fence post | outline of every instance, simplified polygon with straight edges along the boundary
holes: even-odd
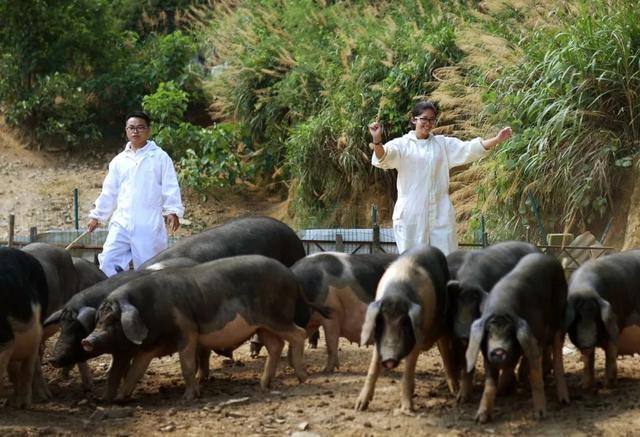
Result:
[[[29,230],[29,242],[35,242],[37,239],[37,227],[31,227]]]
[[[8,243],[8,247],[13,247],[14,240],[15,224],[15,215],[10,213],[9,218],[9,226]]]
[[[371,253],[376,253],[381,251],[380,240],[380,229],[377,220],[377,208],[372,204],[371,214],[372,222],[372,242]]]
[[[336,251],[339,252],[344,252],[344,243],[343,238],[341,234],[336,234]]]
[[[485,219],[483,215],[481,215],[481,220],[480,224],[481,228],[481,234],[482,246],[485,247],[488,245],[488,240],[485,228]]]
[[[74,206],[74,219],[75,229],[79,231],[79,220],[78,193],[78,188],[74,188],[74,202],[73,200]]]

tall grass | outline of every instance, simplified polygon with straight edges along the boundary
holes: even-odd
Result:
[[[232,1],[217,3],[214,12],[206,20],[206,46],[210,47],[208,58],[214,65],[214,74],[208,82],[208,89],[214,101],[213,110],[217,118],[233,118],[251,132],[251,148],[263,150],[264,170],[287,169],[279,175],[296,180],[293,186],[296,205],[315,214],[349,196],[366,189],[372,176],[367,125],[377,117],[382,120],[387,135],[392,138],[408,130],[407,115],[415,100],[428,95],[432,89],[431,71],[435,68],[453,63],[463,56],[455,44],[453,25],[435,1],[419,0],[326,2],[307,0],[252,0],[236,4]]]
[[[612,208],[612,187],[621,167],[628,167],[637,156],[640,138],[640,10],[634,2],[598,0],[580,3],[574,12],[566,12],[561,17],[561,27],[539,30],[524,42],[524,58],[521,64],[509,69],[487,95],[488,111],[490,119],[511,122],[516,132],[514,139],[498,150],[495,161],[487,162],[482,193],[486,212],[500,228],[495,231],[500,236],[522,236],[526,223],[544,226],[547,232],[566,228],[582,230]]]

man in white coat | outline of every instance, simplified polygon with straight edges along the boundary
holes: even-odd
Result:
[[[455,214],[449,195],[449,170],[454,167],[463,165],[479,159],[494,147],[510,138],[513,132],[510,127],[503,128],[495,137],[485,140],[478,138],[466,142],[455,138],[430,134],[436,122],[437,112],[435,105],[429,101],[421,101],[414,106],[411,122],[416,128],[403,136],[382,144],[382,127],[378,121],[371,124],[369,128],[373,141],[371,145],[373,149],[372,165],[384,169],[398,169],[397,184],[398,197],[392,215],[395,238],[400,253],[418,244],[429,244],[437,247],[447,254],[457,249]]]
[[[150,140],[150,118],[143,112],[137,111],[129,114],[126,118],[125,130],[129,141],[124,150],[112,160],[100,194],[95,203],[95,208],[89,212],[88,232],[95,230],[99,223],[109,223],[109,231],[102,252],[99,256],[100,268],[107,276],[115,275],[117,265],[126,269],[132,260],[134,269],[167,247],[168,239],[165,223],[174,233],[178,228],[184,212],[178,183],[172,160],[154,141]]]

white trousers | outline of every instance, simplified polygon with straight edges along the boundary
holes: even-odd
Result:
[[[447,227],[442,227],[434,229],[428,229],[423,225],[405,225],[396,220],[393,227],[394,231],[394,235],[398,249],[398,253],[401,254],[406,250],[422,244],[427,244],[437,247],[446,255],[458,249],[455,228]]]
[[[109,224],[109,232],[103,247],[103,251],[98,257],[100,268],[108,277],[112,276],[117,273],[116,266],[120,267],[123,270],[129,270],[129,262],[133,261],[133,267],[136,268],[166,248],[168,244],[167,240],[166,231],[161,235],[152,236],[147,232],[138,233],[129,231],[116,223]]]

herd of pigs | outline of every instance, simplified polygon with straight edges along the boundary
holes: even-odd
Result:
[[[46,399],[51,396],[41,370],[44,339],[60,331],[48,363],[65,369],[78,364],[85,389],[93,388],[87,360],[106,353],[112,356],[103,399],[108,402],[128,400],[152,359],[177,352],[186,388],[183,396],[187,401],[199,396],[199,387],[208,379],[210,351],[230,357],[235,349],[253,337],[253,345],[263,345],[268,353],[260,384],[265,389],[272,383],[284,346],[288,342],[288,361],[300,383],[308,376],[303,363],[304,341],[322,327],[328,354],[325,373],[339,368],[338,338],[373,345],[371,363],[354,408],[365,411],[372,400],[377,379],[382,368],[393,369],[405,360],[399,408],[409,413],[413,408],[416,363],[420,353],[436,344],[443,362],[448,388],[460,403],[470,399],[475,362],[481,350],[484,362],[485,383],[476,421],[489,421],[497,393],[508,393],[518,381],[529,381],[535,417],[545,416],[544,377],[552,373],[560,403],[569,403],[569,390],[564,375],[562,350],[566,333],[582,354],[584,364],[582,387],[588,390],[594,385],[594,349],[604,348],[607,387],[616,384],[620,334],[625,327],[640,323],[640,250],[621,252],[587,262],[573,274],[568,285],[560,261],[525,242],[502,242],[480,250],[453,252],[446,257],[436,247],[420,246],[400,254],[347,254],[327,252],[306,256],[302,242],[293,230],[280,221],[262,216],[237,219],[184,239],[134,270],[123,271],[108,279],[89,261],[73,258],[64,249],[34,242],[21,249],[0,247],[0,397],[6,373],[13,388],[8,403],[18,408],[29,407],[34,396]]]

